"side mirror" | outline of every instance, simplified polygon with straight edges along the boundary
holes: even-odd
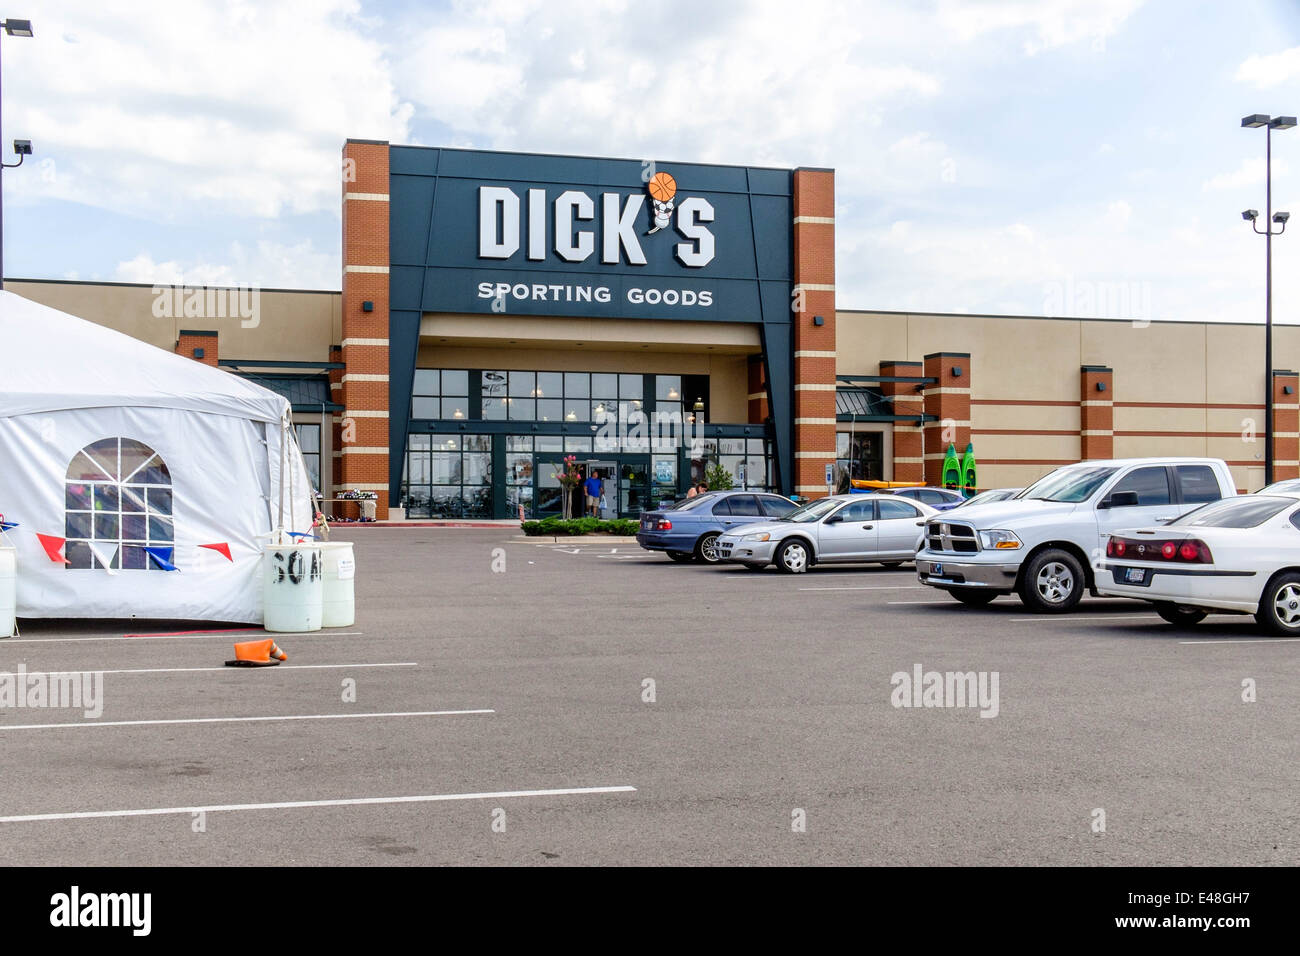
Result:
[[[823,523],[827,525],[841,523],[843,519],[838,512],[826,518]]]
[[[1137,492],[1131,491],[1122,491],[1118,492],[1114,492],[1099,504],[1099,508],[1105,509],[1109,508],[1126,507],[1133,507],[1139,505],[1139,500]]]

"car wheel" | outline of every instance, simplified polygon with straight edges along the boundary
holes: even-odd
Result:
[[[1293,635],[1300,632],[1300,574],[1289,573],[1273,578],[1265,588],[1255,617],[1261,627],[1275,634]]]
[[[1176,626],[1191,626],[1197,624],[1207,616],[1207,612],[1194,608],[1177,605],[1170,602],[1156,602],[1155,607],[1156,613],[1165,621]]]
[[[810,555],[808,545],[801,540],[796,540],[787,541],[780,549],[777,555],[776,562],[779,568],[786,573],[804,573],[808,568]]]
[[[901,566],[903,562],[901,561],[887,561],[885,562],[881,562],[882,567],[889,569],[893,569],[897,568]]]
[[[716,546],[719,535],[715,533],[709,533],[702,536],[697,542],[694,552],[694,558],[702,563],[711,564],[717,564],[720,560]]]
[[[982,607],[988,605],[999,595],[995,592],[971,588],[954,588],[949,590],[950,595],[962,603],[974,607]]]
[[[674,562],[683,563],[692,561],[694,559],[694,555],[689,552],[680,552],[670,551],[666,553]]]
[[[1049,549],[1034,556],[1025,567],[1019,592],[1023,603],[1032,610],[1042,613],[1064,613],[1076,608],[1087,584],[1082,566],[1074,556],[1063,550]]]

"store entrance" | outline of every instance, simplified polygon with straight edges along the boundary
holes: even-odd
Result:
[[[635,517],[649,507],[650,493],[649,454],[624,454],[576,461],[575,467],[584,479],[595,471],[602,480],[607,508],[602,513],[602,518]],[[558,476],[565,471],[565,455],[537,453],[533,473],[533,514],[538,519],[564,516],[564,490]],[[570,495],[572,517],[582,517],[585,513],[585,493],[580,485]]]

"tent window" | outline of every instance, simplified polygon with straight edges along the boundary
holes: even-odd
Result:
[[[134,439],[117,437],[100,440],[81,450],[70,463],[65,482],[65,551],[69,569],[149,570],[159,568],[146,551],[146,547],[162,548],[164,559],[170,561],[174,545],[173,504],[170,474],[162,458],[147,445]]]

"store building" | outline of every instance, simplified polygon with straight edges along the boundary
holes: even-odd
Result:
[[[234,291],[10,279],[7,289],[257,380],[289,396],[303,447],[326,495],[353,488],[378,494],[380,518],[537,516],[560,512],[559,471],[568,457],[608,479],[614,508],[625,516],[681,494],[712,465],[726,468],[736,485],[808,496],[827,493],[826,475],[938,483],[944,450],[974,442],[981,487],[1021,486],[1062,463],[1098,457],[1173,454],[1223,457],[1245,491],[1263,485],[1262,328],[1230,324],[842,311],[835,300],[834,173],[824,169],[775,169],[423,148],[351,140],[343,147],[343,292],[251,290],[248,303]],[[1300,334],[1285,326],[1275,331],[1275,477],[1300,476]]]

